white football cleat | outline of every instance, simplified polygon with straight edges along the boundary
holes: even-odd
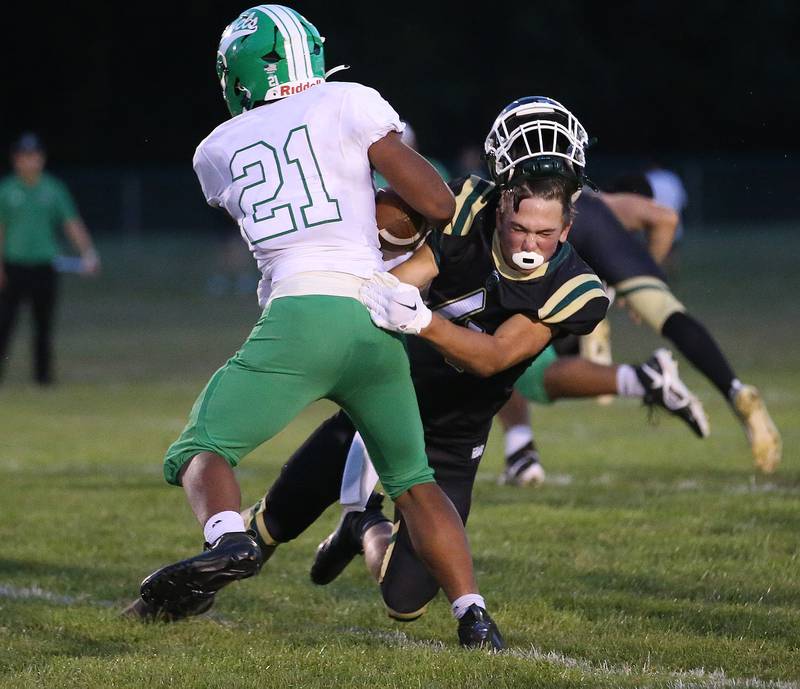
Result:
[[[506,458],[506,468],[498,478],[498,485],[528,486],[534,487],[542,484],[545,479],[545,473],[540,463],[538,451],[532,440],[513,454]]]
[[[656,406],[662,407],[672,414],[682,419],[694,432],[700,438],[708,437],[710,430],[708,419],[700,400],[690,392],[679,376],[677,363],[668,349],[662,348],[655,351],[649,360],[635,368],[637,376],[645,389],[644,404],[652,408]]]

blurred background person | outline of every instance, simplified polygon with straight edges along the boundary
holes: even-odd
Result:
[[[34,381],[42,386],[54,383],[53,358],[53,324],[57,294],[57,277],[54,264],[60,252],[59,231],[63,231],[81,257],[79,272],[92,276],[99,271],[100,261],[88,231],[78,213],[71,194],[62,182],[44,170],[46,161],[45,150],[39,137],[33,133],[24,133],[13,145],[11,151],[12,173],[0,181],[0,379],[7,359],[7,350],[20,308],[25,301],[31,302],[34,328],[33,351]]]
[[[677,223],[669,252],[660,263],[665,272],[672,275],[676,272],[679,262],[679,247],[684,235],[684,227],[683,216],[689,201],[687,192],[682,179],[676,172],[668,168],[659,162],[653,161],[645,166],[642,171],[623,175],[615,179],[607,190],[611,192],[632,193],[639,194],[650,198],[657,203],[673,210],[677,215]]]

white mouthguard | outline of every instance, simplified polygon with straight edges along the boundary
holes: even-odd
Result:
[[[524,270],[532,270],[541,266],[544,262],[544,257],[536,252],[529,252],[521,251],[513,254],[512,257],[513,262],[520,268]]]

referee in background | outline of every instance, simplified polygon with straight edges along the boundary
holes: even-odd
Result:
[[[60,251],[60,231],[64,232],[81,257],[80,273],[94,276],[100,269],[99,259],[88,231],[78,213],[72,196],[61,181],[44,171],[46,156],[42,142],[36,134],[26,132],[11,147],[12,173],[0,181],[0,379],[7,361],[7,350],[21,305],[28,300],[31,304],[34,324],[34,381],[42,386],[54,383],[52,346],[57,286],[57,280],[54,262]]]

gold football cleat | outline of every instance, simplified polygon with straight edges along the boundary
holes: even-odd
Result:
[[[745,385],[736,394],[733,401],[735,411],[743,424],[750,443],[755,465],[764,473],[773,473],[781,462],[782,452],[782,443],[780,434],[769,414],[758,389],[750,385]]]

